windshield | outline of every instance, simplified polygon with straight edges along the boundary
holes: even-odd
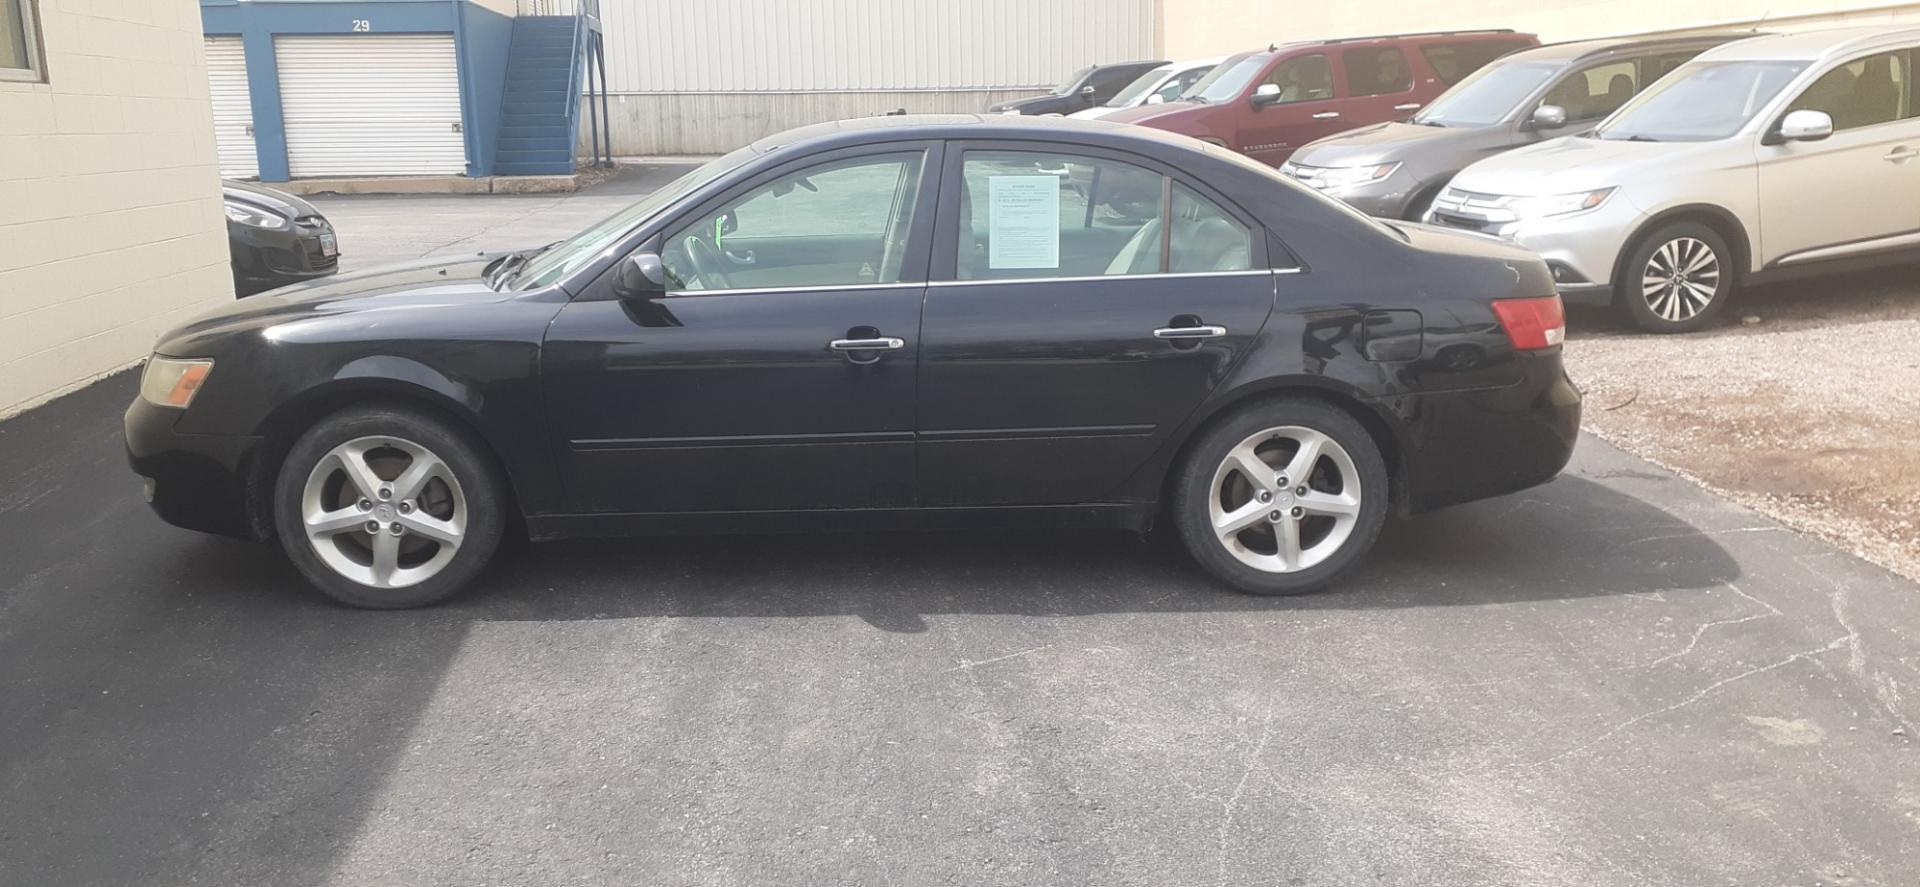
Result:
[[[1181,95],[1182,100],[1195,100],[1205,102],[1214,102],[1230,100],[1237,97],[1265,66],[1270,57],[1263,53],[1230,59],[1216,67]]]
[[[1668,75],[1623,107],[1594,133],[1594,137],[1610,140],[1655,141],[1707,141],[1725,138],[1739,131],[1807,66],[1807,62],[1786,61],[1691,62]]]
[[[1055,95],[1066,95],[1072,93],[1077,85],[1092,71],[1093,67],[1086,67],[1075,72],[1053,89],[1050,94]]]
[[[745,163],[759,153],[751,147],[743,147],[694,169],[603,220],[531,258],[517,276],[521,286],[529,288],[551,284],[589,262],[602,251],[618,241],[640,224],[677,199]]]
[[[1553,62],[1496,62],[1480,69],[1450,88],[1412,118],[1413,123],[1433,126],[1464,127],[1487,126],[1502,120],[1565,65]]]
[[[1159,85],[1172,71],[1172,65],[1167,65],[1150,70],[1131,82],[1112,98],[1105,103],[1107,107],[1124,108],[1137,103],[1149,92]]]

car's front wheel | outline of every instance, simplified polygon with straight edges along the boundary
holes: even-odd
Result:
[[[356,607],[390,609],[424,606],[454,594],[482,570],[498,546],[505,524],[503,486],[488,456],[461,430],[422,412],[387,406],[344,410],[320,421],[293,444],[278,474],[274,512],[277,532],[289,557],[312,584],[336,600]]]
[[[1709,227],[1690,221],[1664,226],[1641,239],[1622,267],[1614,298],[1632,322],[1642,330],[1654,333],[1681,333],[1695,331],[1711,323],[1730,301],[1735,271],[1731,252],[1722,236]]]
[[[1366,429],[1348,413],[1317,400],[1287,398],[1261,402],[1241,409],[1203,434],[1178,471],[1173,502],[1175,523],[1188,550],[1212,575],[1245,592],[1272,595],[1295,594],[1316,590],[1349,569],[1372,546],[1384,522],[1389,504],[1389,478],[1379,449]]]

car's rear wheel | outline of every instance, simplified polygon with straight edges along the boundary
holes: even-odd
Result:
[[[276,486],[275,522],[284,550],[310,582],[333,599],[357,607],[391,609],[421,606],[442,600],[461,589],[484,568],[498,546],[505,521],[503,488],[489,459],[467,434],[434,417],[402,408],[378,407],[346,410],[323,419],[293,444],[281,468]]]
[[[1682,333],[1698,330],[1713,322],[1730,300],[1735,272],[1732,254],[1724,239],[1710,227],[1690,221],[1667,225],[1642,238],[1622,266],[1615,289],[1616,302],[1637,327],[1651,333]]]
[[[1375,542],[1388,511],[1389,481],[1381,452],[1366,429],[1348,413],[1319,401],[1289,398],[1266,401],[1241,409],[1203,434],[1179,470],[1174,496],[1174,521],[1188,550],[1211,574],[1241,591],[1269,595],[1299,594],[1320,588],[1353,566]]]

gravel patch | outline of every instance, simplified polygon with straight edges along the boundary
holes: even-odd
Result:
[[[1567,350],[1570,373],[1586,392],[1586,429],[1648,460],[1673,469],[1750,507],[1911,578],[1920,579],[1920,373],[1920,269],[1909,267],[1779,284],[1743,292],[1723,325],[1702,333],[1675,337],[1638,334],[1605,311],[1574,311]]]

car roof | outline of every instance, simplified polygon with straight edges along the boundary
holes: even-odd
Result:
[[[1753,32],[1726,32],[1656,37],[1590,39],[1549,44],[1516,51],[1502,58],[1508,61],[1554,61],[1577,62],[1618,53],[1669,48],[1680,49],[1717,46],[1754,36]]]
[[[1090,69],[1102,69],[1126,67],[1142,67],[1149,68],[1156,67],[1169,63],[1164,59],[1141,59],[1139,60],[1105,63],[1089,66]]]
[[[1787,34],[1773,34],[1757,36],[1718,47],[1697,57],[1697,61],[1817,61],[1883,47],[1895,48],[1920,42],[1920,27],[1889,28],[1884,26],[1867,26],[1806,31]]]
[[[1419,32],[1276,42],[1263,49],[1250,50],[1222,57],[1221,62],[1259,56],[1275,56],[1307,48],[1396,42],[1475,41],[1489,41],[1518,39],[1534,39],[1536,35],[1502,28],[1492,29]]]
[[[955,139],[1017,139],[1121,147],[1151,143],[1186,151],[1208,147],[1202,142],[1159,129],[1091,120],[1050,116],[958,114],[924,114],[864,117],[807,125],[763,138],[751,146],[758,153],[799,148],[814,150],[884,141]]]

